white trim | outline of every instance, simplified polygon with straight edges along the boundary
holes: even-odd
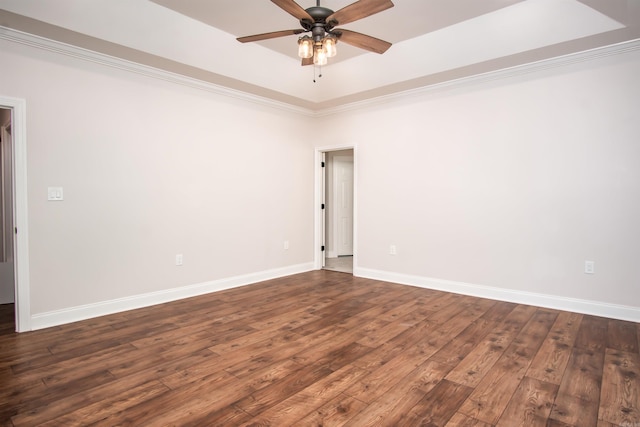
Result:
[[[625,53],[640,49],[640,39],[633,40],[520,65],[423,86],[417,88],[323,109],[306,108],[233,89],[185,76],[92,51],[6,27],[0,26],[0,38],[25,45],[123,70],[166,81],[270,107],[297,113],[310,117],[321,117],[383,104],[414,96],[456,88],[465,85],[507,78],[560,67],[577,63]]]
[[[441,92],[470,85],[518,76],[566,66],[579,63],[640,50],[640,38],[611,45],[574,53],[515,66],[440,82],[408,90],[345,104],[316,111],[315,117],[323,117],[380,105],[400,100],[404,100],[409,97]]]
[[[74,322],[134,309],[146,307],[224,290],[243,286],[263,281],[305,272],[313,270],[313,265],[309,263],[295,265],[258,272],[171,289],[90,304],[37,314],[31,317],[32,330],[41,329]]]
[[[9,41],[86,61],[169,82],[209,92],[216,94],[295,113],[311,117],[315,115],[312,110],[241,91],[161,69],[108,55],[27,33],[6,27],[0,26],[0,38]]]
[[[322,157],[323,153],[342,150],[353,150],[353,171],[354,175],[353,186],[353,262],[354,269],[357,265],[357,234],[358,236],[357,220],[358,216],[357,211],[357,163],[357,146],[354,144],[350,145],[340,145],[317,147],[315,148],[314,163],[314,223],[314,269],[319,270],[323,267],[322,251],[321,251],[323,227],[321,206],[322,200],[322,177],[324,172],[321,166]]]
[[[0,106],[12,109],[13,164],[14,182],[14,225],[18,231],[15,241],[15,251],[14,255],[16,332],[22,332],[31,330],[30,315],[30,295],[28,234],[27,175],[26,100],[0,96]]]
[[[443,291],[484,298],[561,310],[635,322],[640,322],[640,307],[626,306],[580,299],[521,291],[453,281],[404,274],[365,268],[354,268],[354,275],[360,277]]]

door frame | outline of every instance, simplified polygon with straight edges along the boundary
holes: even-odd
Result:
[[[14,195],[13,199],[14,219],[14,226],[17,231],[14,241],[14,262],[15,298],[15,320],[17,332],[31,331],[30,283],[29,278],[29,251],[28,247],[27,170],[26,123],[26,100],[22,99],[0,96],[0,107],[11,110],[13,150],[13,161]]]
[[[321,164],[323,160],[323,155],[328,152],[353,149],[353,250],[353,272],[356,276],[357,268],[357,202],[357,147],[354,143],[345,145],[322,146],[315,148],[314,163],[314,246],[314,269],[319,270],[323,268],[324,253],[321,249],[323,242],[324,223],[321,205],[323,202],[323,178],[325,171]]]

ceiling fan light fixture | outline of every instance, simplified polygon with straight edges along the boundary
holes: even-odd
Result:
[[[308,36],[303,36],[298,39],[298,56],[304,59],[308,59],[314,56],[314,46],[313,39]]]
[[[302,58],[301,65],[305,66],[309,65],[322,66],[327,64],[328,58],[335,57],[337,53],[336,47],[338,39],[342,42],[375,53],[381,54],[391,47],[391,43],[357,32],[335,27],[356,21],[375,14],[394,6],[392,0],[355,0],[350,4],[336,11],[320,5],[321,0],[316,0],[316,5],[305,9],[298,4],[297,0],[270,0],[281,9],[299,20],[301,28],[277,31],[236,38],[240,43],[253,42],[306,33],[311,34],[298,37],[298,56]]]
[[[337,50],[336,46],[337,42],[337,38],[333,36],[329,35],[324,38],[322,43],[323,45],[323,49],[325,50],[327,58],[329,58],[333,57],[337,54]]]
[[[315,45],[313,59],[314,65],[319,66],[323,66],[327,64],[327,53],[322,44]]]

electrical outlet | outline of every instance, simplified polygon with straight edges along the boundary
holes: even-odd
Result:
[[[176,254],[175,258],[175,262],[176,266],[182,266],[183,264],[183,254]]]
[[[390,245],[389,250],[389,254],[392,255],[396,255],[397,253],[397,249],[395,245]]]
[[[589,260],[585,261],[584,272],[586,274],[594,274],[595,265],[594,261],[587,261]]]

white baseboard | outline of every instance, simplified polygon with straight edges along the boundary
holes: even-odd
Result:
[[[253,273],[176,288],[106,301],[37,314],[31,316],[31,329],[35,330],[74,322],[125,311],[178,300],[242,286],[258,282],[314,270],[313,262],[295,265]]]
[[[635,322],[640,322],[640,307],[634,307],[566,297],[506,289],[473,284],[397,273],[364,268],[354,268],[354,276],[443,291],[490,299],[542,307],[604,317]]]

